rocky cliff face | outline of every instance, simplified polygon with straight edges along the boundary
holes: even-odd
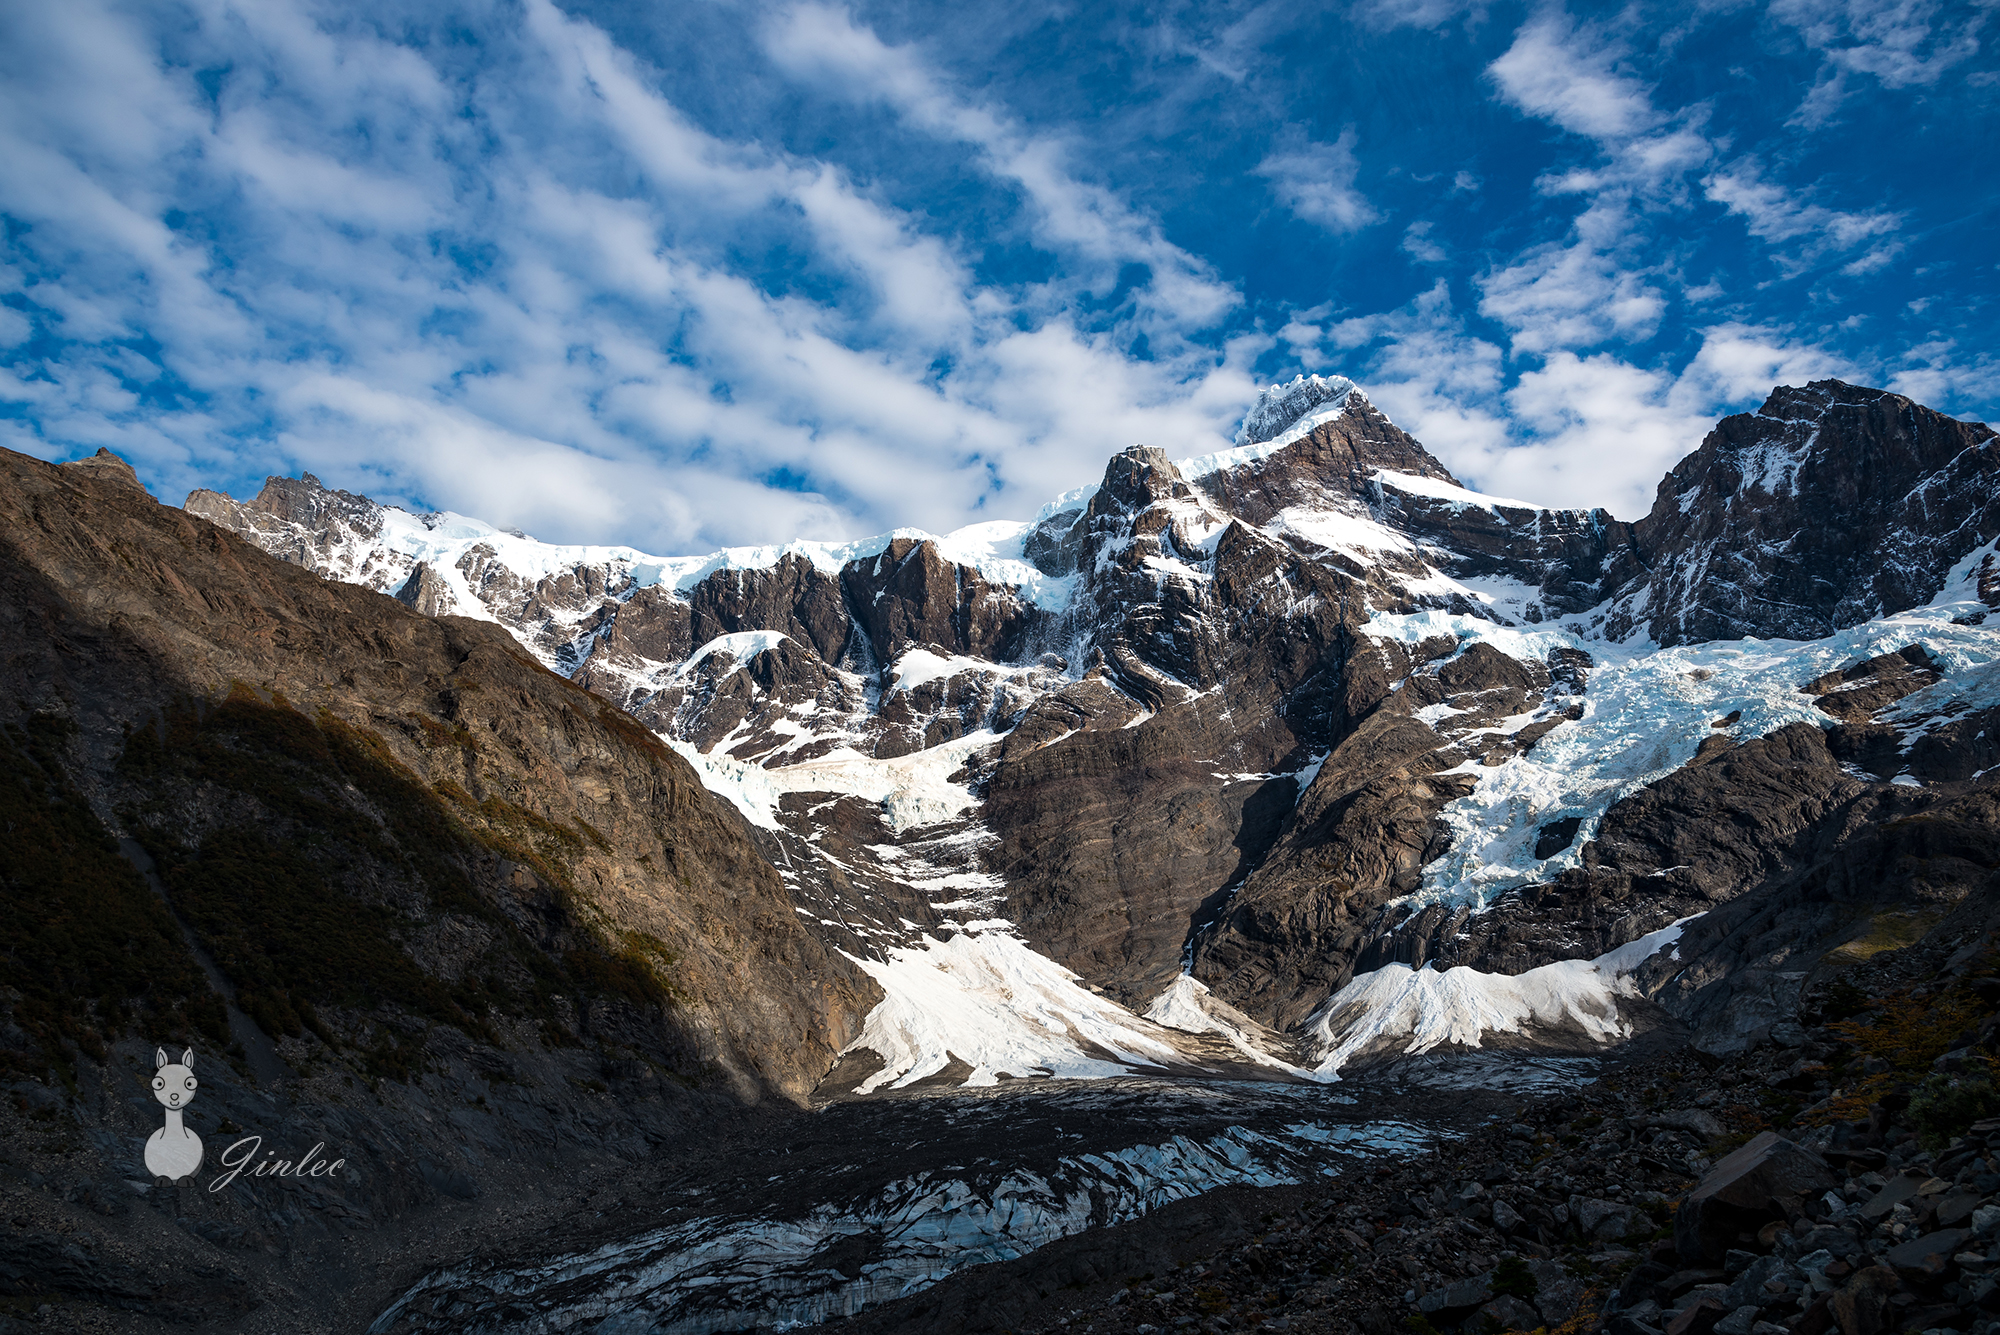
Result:
[[[1988,426],[1954,420],[1892,393],[1821,380],[1802,389],[1780,387],[1756,413],[1728,417],[1662,481],[1653,509],[1635,528],[1613,576],[1619,585],[1605,633],[1621,639],[1640,626],[1661,645],[1749,637],[1809,640],[1925,602],[1941,587],[1955,562],[2000,535],[2000,468]]]
[[[941,972],[973,1015],[1015,942],[1058,969],[1037,1002],[1073,1024],[1111,1002],[1132,1042],[1232,1033],[1259,1059],[1304,1069],[1361,1059],[1329,1022],[1388,985],[1421,989],[1456,964],[1508,978],[1589,962],[1696,913],[1679,946],[1721,962],[1679,974],[1624,957],[1590,966],[1590,983],[1484,1026],[1573,1035],[1645,993],[1724,1046],[1768,1020],[1734,993],[1765,995],[1888,906],[1922,914],[1985,888],[1973,860],[1864,893],[1841,859],[1885,856],[1910,821],[1978,828],[1987,758],[1977,681],[2000,647],[1984,616],[2000,599],[1994,434],[1891,395],[1832,382],[1776,391],[1758,413],[1729,418],[1663,482],[1653,513],[1636,524],[1471,493],[1347,381],[1311,377],[1267,393],[1228,452],[1179,463],[1139,446],[1113,457],[1101,482],[1024,524],[668,560],[618,548],[554,548],[449,515],[419,517],[281,478],[248,504],[198,492],[188,508],[324,575],[498,622],[550,667],[624,708],[678,748],[748,819],[809,931],[855,956],[889,995],[852,1059],[898,1081],[939,1070],[1083,1071],[1089,1043],[991,1066],[971,1018],[955,1040],[925,1039],[895,1015],[908,988]],[[1721,945],[1725,924],[1768,909],[1783,944],[1753,959]]]

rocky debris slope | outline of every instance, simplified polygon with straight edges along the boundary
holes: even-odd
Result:
[[[558,1204],[563,1174],[610,1171],[758,1099],[804,1097],[880,995],[850,962],[809,933],[736,812],[704,789],[684,761],[628,716],[535,662],[498,626],[420,614],[366,590],[322,579],[150,497],[112,456],[56,467],[0,453],[1,799],[11,835],[0,848],[0,908],[10,944],[0,1005],[5,1210],[21,1230],[66,1217],[62,1243],[11,1253],[13,1293],[120,1309],[162,1298],[185,1319],[214,1327],[257,1304],[322,1312],[327,1330],[394,1276],[379,1269],[443,1219]],[[138,1151],[161,1117],[148,1085],[156,1044],[196,1050],[202,1092],[187,1114],[216,1167],[224,1147],[251,1134],[281,1158],[320,1143],[347,1171],[310,1182],[247,1181],[217,1193],[155,1189]]]
[[[1055,1245],[1027,1260],[978,1269],[830,1329],[875,1335],[942,1329],[1116,1335],[1260,1330],[1369,1335],[1554,1331],[1575,1335],[1855,1335],[1946,1330],[1983,1335],[2000,1328],[2000,1091],[2000,991],[1990,905],[1930,945],[1876,955],[1838,987],[1810,995],[1806,1013],[1761,1046],[1718,1059],[1683,1051],[1631,1063],[1561,1098],[1522,1101],[1471,1138],[1406,1163],[1383,1163],[1328,1184],[1193,1203],[1128,1226]]]

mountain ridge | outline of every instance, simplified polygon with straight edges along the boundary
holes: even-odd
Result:
[[[680,745],[760,825],[803,908],[861,958],[923,956],[923,942],[987,921],[1140,1013],[1187,968],[1219,1003],[1294,1036],[1277,1061],[1306,1056],[1305,1022],[1356,975],[1402,959],[1421,963],[1464,922],[1521,921],[1458,962],[1520,970],[1635,940],[1693,904],[1672,894],[1642,896],[1582,939],[1519,902],[1535,884],[1574,885],[1610,808],[1686,762],[1618,772],[1537,817],[1523,839],[1552,847],[1441,888],[1438,868],[1467,847],[1446,818],[1537,749],[1604,725],[1590,683],[1601,658],[1629,693],[1664,689],[1666,673],[1634,666],[1648,655],[1782,631],[1811,631],[1797,671],[1823,675],[1840,634],[1879,657],[1872,627],[1945,595],[1955,567],[2000,537],[2000,485],[1989,428],[1944,417],[1896,395],[1830,381],[1775,391],[1759,411],[1727,417],[1662,482],[1652,513],[1629,525],[1602,511],[1552,511],[1471,493],[1348,381],[1304,378],[1267,390],[1233,449],[1179,466],[1146,446],[1115,454],[1101,483],[1066,496],[1031,523],[666,561],[610,548],[591,560],[501,558],[516,548],[489,529],[462,544],[449,578],[541,655]],[[335,558],[359,498],[308,497],[277,481],[269,503],[195,494],[189,507],[318,570],[363,579],[418,603],[446,577],[429,563],[396,567],[392,552]],[[949,816],[920,851],[905,826],[853,805],[830,827],[748,791],[820,782],[886,805],[908,783],[853,776],[946,746],[972,749],[927,802]],[[1663,754],[1756,742],[1764,723],[1708,731],[1706,722]],[[977,911],[938,910],[925,879],[977,888]],[[1964,668],[1991,655],[1970,627],[1941,649]],[[1771,731],[1815,704],[1769,704]],[[1870,546],[1893,548],[1893,569],[1867,570]],[[1753,691],[1796,691],[1764,671]]]

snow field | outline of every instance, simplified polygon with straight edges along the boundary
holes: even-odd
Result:
[[[1144,1018],[1164,1027],[1190,1033],[1213,1033],[1221,1036],[1252,1061],[1305,1078],[1313,1078],[1313,1073],[1274,1057],[1262,1047],[1259,1040],[1269,1041],[1268,1032],[1237,1010],[1212,996],[1208,987],[1184,972],[1153,1003],[1144,1014]]]
[[[1189,1065],[1162,1034],[1127,1010],[1084,989],[1075,975],[996,926],[996,930],[966,931],[942,941],[926,935],[917,946],[891,949],[885,962],[849,957],[884,989],[885,999],[868,1014],[863,1032],[845,1051],[869,1049],[886,1063],[857,1089],[862,1095],[883,1087],[902,1088],[943,1070],[954,1056],[974,1068],[966,1086],[993,1085],[1000,1076],[1110,1077],[1135,1074],[1133,1067],[1159,1068]],[[1084,1042],[1104,1051],[1111,1059],[1086,1052]]]
[[[949,776],[964,766],[970,756],[999,740],[989,729],[904,756],[880,760],[843,747],[806,763],[771,768],[737,761],[723,753],[724,743],[703,754],[688,743],[660,733],[660,739],[692,764],[705,787],[729,800],[752,824],[778,831],[777,809],[785,793],[799,792],[849,795],[880,803],[885,822],[897,833],[954,819],[977,803],[968,787],[950,782]]]

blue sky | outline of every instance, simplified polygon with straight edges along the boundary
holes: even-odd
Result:
[[[1772,385],[1837,374],[1983,421],[2000,416],[2000,18],[1995,5],[1817,0],[1606,7],[1367,0],[1355,5],[1225,4],[436,3],[68,2],[0,10],[0,444],[50,459],[114,448],[168,501],[199,485],[248,495],[267,473],[305,471],[377,498],[477,515],[551,540],[628,542],[657,552],[1025,517],[1135,440],[1194,455],[1224,445],[1260,385],[1304,371],[1346,373],[1465,480],[1503,495],[1642,514],[1662,473],[1723,413],[1755,406]]]

